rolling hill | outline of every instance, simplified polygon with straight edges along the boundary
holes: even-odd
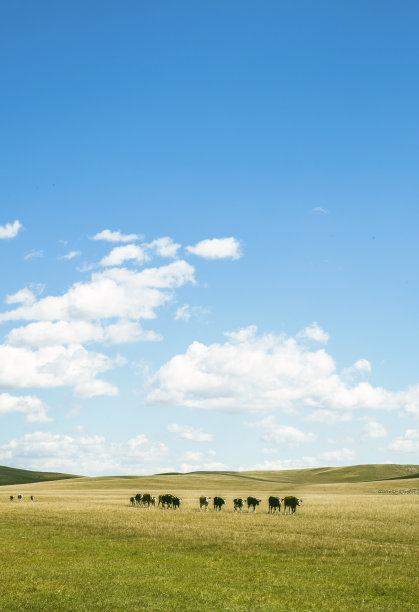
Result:
[[[41,482],[74,478],[78,477],[74,475],[51,472],[47,472],[33,471],[13,468],[4,466],[0,466],[0,486],[21,484]]]

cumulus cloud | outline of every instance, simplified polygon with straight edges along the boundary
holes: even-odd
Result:
[[[24,347],[16,347],[5,345],[0,345],[0,388],[7,389],[32,388],[53,388],[63,386],[72,387],[77,396],[90,397],[97,395],[115,395],[119,392],[115,386],[97,377],[100,374],[118,365],[118,360],[113,360],[102,354],[86,350],[82,345],[57,346],[43,347],[35,351]]]
[[[317,437],[313,434],[304,432],[294,427],[285,425],[278,424],[273,416],[271,416],[256,422],[248,422],[244,424],[248,427],[252,427],[261,428],[265,430],[262,436],[263,440],[280,445],[282,444],[286,444],[290,446],[298,446],[302,443],[312,442]]]
[[[168,448],[161,442],[149,440],[145,435],[139,434],[128,440],[120,443],[108,442],[104,436],[96,435],[75,437],[67,435],[39,432],[35,432],[13,439],[7,443],[0,445],[0,462],[23,466],[29,469],[49,471],[55,471],[85,475],[118,474],[148,474],[153,471],[164,471],[162,464],[168,453]]]
[[[47,422],[51,420],[48,416],[46,407],[42,401],[36,396],[15,396],[5,393],[0,393],[0,416],[11,412],[24,413],[26,422]]]
[[[199,242],[193,246],[187,246],[186,249],[189,253],[208,259],[218,259],[225,258],[238,259],[242,256],[240,243],[235,237],[230,237],[228,238],[222,238],[206,239]]]
[[[370,421],[361,430],[364,438],[369,439],[375,439],[385,437],[387,436],[387,431],[384,425],[374,421]]]
[[[106,267],[115,266],[119,266],[126,261],[133,261],[139,264],[141,264],[149,260],[149,257],[142,247],[134,244],[130,244],[122,246],[116,247],[106,256],[101,260],[100,264]]]
[[[300,332],[299,332],[297,337],[321,343],[327,343],[329,339],[329,334],[320,327],[317,322],[313,322],[312,324],[306,327]]]
[[[123,242],[121,243],[131,242],[139,239],[141,237],[136,234],[123,234],[119,231],[113,231],[106,229],[96,234],[90,239],[95,240],[100,240],[110,242]]]
[[[419,388],[414,388],[402,393],[394,393],[383,388],[347,379],[336,371],[335,361],[323,348],[315,349],[301,341],[301,336],[292,337],[270,334],[258,335],[256,326],[226,334],[228,339],[225,343],[207,345],[194,341],[183,354],[176,355],[160,368],[148,381],[149,391],[147,399],[151,405],[166,405],[231,412],[265,412],[275,409],[290,410],[304,406],[316,410],[336,410],[347,412],[360,408],[390,410],[407,408],[412,412],[415,406],[419,405]]]
[[[147,319],[156,318],[155,309],[172,299],[171,290],[188,282],[194,282],[194,268],[182,259],[168,265],[155,268],[147,268],[140,271],[128,270],[124,268],[111,268],[99,273],[93,273],[90,281],[75,283],[65,295],[44,297],[29,305],[26,304],[13,310],[0,314],[0,321],[14,320],[55,321],[99,320],[113,318],[137,320],[143,318]]]
[[[6,304],[22,304],[27,306],[33,304],[36,300],[36,295],[28,288],[26,287],[11,295],[7,295],[6,300]]]
[[[419,429],[407,429],[403,435],[398,437],[390,443],[387,447],[388,450],[401,452],[406,453],[419,453]]]
[[[172,433],[176,433],[178,437],[187,440],[199,442],[209,442],[213,441],[214,435],[204,432],[201,428],[197,429],[191,426],[186,425],[174,424],[175,423],[166,425],[166,430]]]
[[[181,245],[174,242],[172,238],[166,236],[153,240],[152,242],[145,245],[148,249],[155,252],[158,256],[163,257],[173,258],[177,256],[177,253]]]
[[[7,223],[4,225],[0,225],[0,239],[10,239],[16,237],[18,233],[24,226],[17,220],[12,223]]]

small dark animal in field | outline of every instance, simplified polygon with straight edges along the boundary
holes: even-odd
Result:
[[[253,512],[256,512],[256,506],[260,504],[261,500],[253,497],[249,497],[247,498],[248,512],[250,512],[250,508],[253,508]]]
[[[283,498],[272,496],[270,496],[268,500],[269,509],[268,512],[271,513],[275,513],[275,512],[277,508],[280,515],[281,506],[281,502],[283,501]]]
[[[135,497],[130,497],[130,504],[131,506],[135,506]]]
[[[14,500],[14,496],[12,495],[10,495],[10,501],[13,501]]]
[[[199,500],[200,510],[201,512],[203,508],[206,513],[208,510],[209,500],[212,498],[208,496],[200,496]]]
[[[180,509],[180,505],[182,500],[178,497],[176,496],[172,496],[172,505],[173,509]]]
[[[18,494],[18,501],[22,501],[23,497],[23,495],[22,494]]]
[[[297,498],[294,496],[286,496],[284,499],[284,513],[285,515],[288,507],[289,509],[289,513],[291,514],[295,513],[296,509],[296,507],[301,505],[302,503],[302,499]]]
[[[138,506],[140,506],[142,499],[142,494],[138,493],[135,496],[135,501]]]
[[[162,508],[166,508],[164,507],[170,508],[172,507],[173,501],[174,496],[171,494],[166,494],[164,495],[159,496],[159,506],[161,502],[161,504]]]
[[[30,497],[30,501],[33,502],[34,502],[34,497],[32,494]]]
[[[241,498],[237,498],[233,500],[234,508],[234,512],[242,512],[245,502],[245,499]]]
[[[146,493],[142,495],[142,505],[145,507],[150,507],[152,500],[152,498],[150,494]]]
[[[220,497],[216,496],[213,501],[214,509],[214,511],[219,512],[221,511],[222,507],[222,506],[226,504],[226,500]]]

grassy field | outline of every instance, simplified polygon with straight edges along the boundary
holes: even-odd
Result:
[[[375,611],[418,610],[418,541],[419,495],[377,493],[381,490],[392,492],[419,489],[419,479],[411,478],[366,482],[303,482],[312,479],[296,473],[293,482],[280,482],[276,473],[214,473],[141,477],[85,478],[4,487],[0,488],[0,609],[33,611],[134,610],[249,610],[271,611],[278,610],[371,610]],[[183,501],[180,511],[129,507],[129,497],[138,492],[179,494]],[[296,494],[304,500],[293,516],[267,515],[267,499],[270,494]],[[255,514],[233,513],[232,498],[252,494],[262,499],[261,509]],[[227,505],[220,514],[199,512],[199,494],[221,495],[227,498]],[[23,502],[9,501],[9,495],[24,494]],[[35,495],[35,503],[28,501],[31,494]]]
[[[12,484],[21,484],[65,479],[76,477],[73,475],[52,472],[43,472],[26,470],[13,468],[4,466],[0,466],[0,486]]]

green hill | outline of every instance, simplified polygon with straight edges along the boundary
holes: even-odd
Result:
[[[74,478],[78,477],[74,475],[51,472],[32,471],[7,467],[5,466],[0,466],[0,486],[22,484],[58,480]]]

